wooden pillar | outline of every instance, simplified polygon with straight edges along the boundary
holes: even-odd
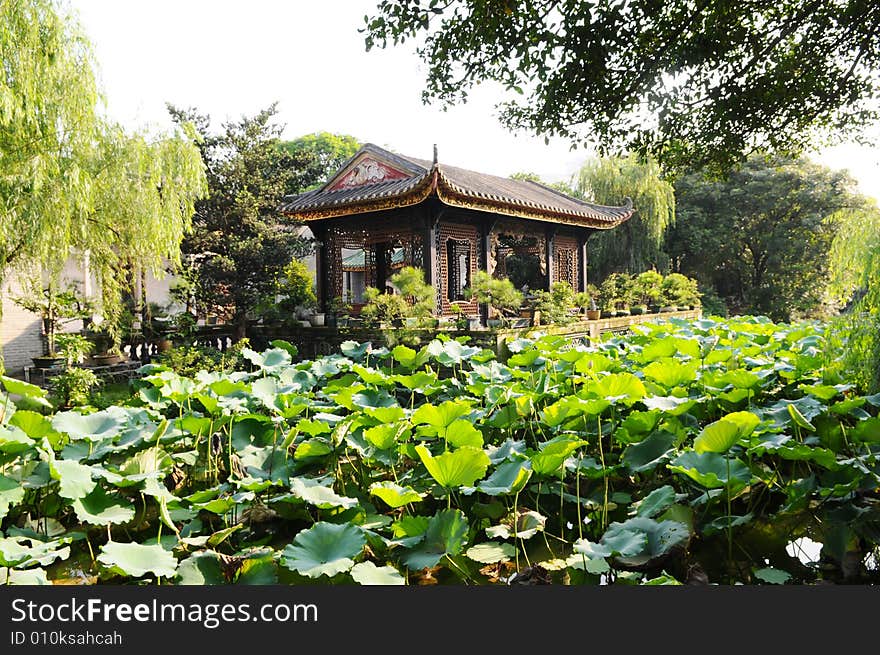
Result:
[[[491,220],[486,216],[480,222],[480,235],[479,252],[480,256],[479,269],[485,272],[489,273],[489,264],[491,245],[491,234],[495,224],[496,220]],[[488,306],[480,303],[479,307],[481,324],[485,326],[488,320]]]
[[[316,295],[320,312],[326,312],[328,304],[328,295],[333,283],[329,278],[329,251],[327,243],[327,228],[315,226],[310,228],[316,240]]]
[[[588,283],[587,270],[588,259],[587,258],[587,235],[582,235],[579,237],[578,260],[578,281],[579,291],[585,291]]]
[[[552,284],[555,280],[553,279],[554,247],[554,238],[556,230],[554,226],[548,225],[545,231],[545,261],[546,271],[547,289],[549,290]]]
[[[437,289],[439,281],[437,278],[437,248],[436,244],[437,214],[436,208],[429,203],[425,203],[422,207],[423,261],[422,267],[425,275],[425,282]]]
[[[386,284],[388,280],[388,256],[389,244],[385,243],[378,243],[373,246],[375,249],[376,283],[376,285],[380,292],[385,293],[387,287]]]

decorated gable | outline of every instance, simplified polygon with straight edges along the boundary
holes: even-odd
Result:
[[[411,173],[404,172],[372,157],[366,156],[359,159],[340,177],[328,186],[327,190],[332,191],[382,183],[411,177]]]

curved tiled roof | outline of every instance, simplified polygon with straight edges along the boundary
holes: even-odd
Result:
[[[416,204],[433,194],[445,204],[529,219],[551,221],[602,229],[611,228],[630,218],[634,210],[630,199],[622,206],[606,206],[579,200],[537,182],[505,178],[414,158],[400,156],[368,143],[321,188],[285,198],[280,210],[285,214],[308,221]],[[339,188],[335,187],[364,157],[374,157],[407,174],[405,178]]]

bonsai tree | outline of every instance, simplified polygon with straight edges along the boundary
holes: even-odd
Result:
[[[673,273],[664,277],[661,287],[661,298],[663,303],[667,305],[672,305],[680,307],[687,306],[696,306],[700,300],[700,294],[698,290],[698,284],[696,280],[689,278],[679,273]]]
[[[552,283],[549,291],[536,292],[537,299],[536,310],[541,312],[541,322],[558,325],[569,325],[574,319],[570,309],[575,305],[575,294],[570,284],[564,281],[560,281]]]
[[[507,317],[516,315],[523,303],[523,294],[517,290],[509,279],[492,277],[485,271],[478,271],[473,276],[469,287],[464,289],[465,298],[473,299],[482,304],[487,304],[503,322]]]
[[[599,294],[599,290],[594,284],[588,284],[585,291],[576,293],[574,297],[574,304],[581,312],[588,311],[592,312],[598,310],[597,301]]]
[[[420,321],[433,317],[436,305],[436,294],[434,288],[426,283],[424,279],[424,273],[421,269],[407,265],[397,273],[391,276],[390,281],[391,285],[399,291],[408,308],[405,312],[405,317],[419,319]]]
[[[393,293],[385,293],[373,287],[366,287],[364,294],[365,304],[361,311],[361,316],[368,325],[379,323],[400,323],[406,318],[414,319],[420,323],[424,323],[433,316],[435,307],[435,289],[424,282],[424,273],[418,268],[406,266],[388,280],[397,292]]]
[[[350,300],[351,295],[350,292],[346,292],[346,297],[338,296],[335,297],[329,302],[328,311],[338,318],[348,318],[352,309],[352,304]]]
[[[661,298],[662,292],[661,286],[663,281],[663,276],[659,273],[653,270],[649,270],[641,273],[634,277],[627,290],[627,295],[631,303],[636,305],[655,306],[659,304]]]
[[[365,303],[361,311],[361,316],[366,326],[372,327],[386,323],[390,324],[401,321],[406,314],[408,309],[407,303],[400,294],[384,293],[374,287],[366,287],[363,295]]]
[[[455,317],[455,325],[457,330],[464,330],[468,328],[468,320],[464,314],[464,308],[457,302],[450,303],[450,309],[453,313]]]
[[[315,308],[317,304],[317,300],[314,289],[314,280],[312,274],[304,262],[294,258],[284,268],[276,289],[276,295],[281,297],[277,304],[272,297],[272,304],[276,305],[280,316],[289,316]]]
[[[604,279],[599,289],[599,302],[602,309],[606,311],[614,311],[620,309],[629,304],[628,299],[628,288],[630,277],[623,273],[612,273]]]
[[[46,356],[53,358],[59,357],[56,347],[56,336],[61,325],[76,320],[83,320],[85,327],[90,323],[95,310],[93,302],[88,298],[80,296],[77,284],[70,284],[61,291],[53,280],[45,286],[32,280],[26,288],[26,293],[12,298],[14,302],[26,310],[41,315],[43,330],[46,337],[47,349]]]

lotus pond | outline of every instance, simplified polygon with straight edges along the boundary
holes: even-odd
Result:
[[[505,584],[512,583],[613,584],[874,582],[878,578],[880,397],[859,395],[827,362],[822,324],[780,325],[761,318],[639,324],[629,336],[607,338],[588,349],[551,336],[512,342],[509,361],[452,339],[439,338],[419,350],[346,342],[339,353],[315,361],[295,362],[295,349],[284,341],[261,353],[245,350],[253,370],[229,374],[201,373],[190,379],[158,366],[147,366],[127,405],[49,413],[42,389],[4,377],[0,405],[0,579],[7,584]],[[796,549],[811,544],[822,549],[808,557]]]

